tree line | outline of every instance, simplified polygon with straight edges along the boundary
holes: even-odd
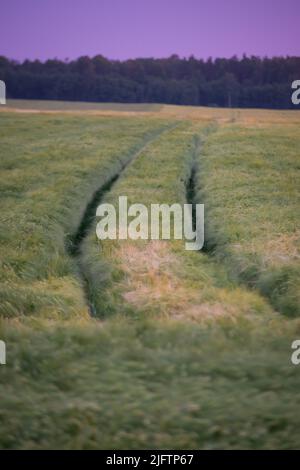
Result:
[[[85,55],[73,61],[53,59],[42,62],[38,60],[19,62],[0,56],[0,77],[6,84],[7,98],[28,99],[82,101],[99,102],[154,103],[231,107],[246,107],[286,109],[295,107],[291,101],[291,83],[300,78],[300,57],[284,57],[260,58],[255,56],[238,58],[234,57],[227,59],[221,58],[204,60],[193,57],[181,58],[176,55],[164,59],[140,58],[122,61],[108,59],[101,55],[91,58]]]

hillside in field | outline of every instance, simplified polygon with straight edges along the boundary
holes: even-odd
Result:
[[[299,273],[299,113],[295,111],[240,110],[170,106],[14,101],[0,109],[1,185],[1,228],[0,338],[7,344],[7,364],[0,368],[0,381],[3,392],[0,407],[0,448],[74,448],[78,449],[111,448],[217,448],[282,449],[299,447],[299,416],[295,411],[299,405],[299,370],[291,361],[291,344],[299,335]],[[119,195],[128,196],[128,204],[205,203],[205,243],[202,251],[186,251],[182,240],[99,240],[96,236],[96,207],[102,201],[117,206]]]

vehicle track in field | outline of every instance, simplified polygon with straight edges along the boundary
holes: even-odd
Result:
[[[206,132],[204,136],[194,135],[193,139],[192,152],[192,156],[190,166],[190,173],[185,187],[186,193],[186,199],[187,203],[192,205],[192,218],[193,230],[197,229],[196,228],[196,203],[204,203],[205,197],[204,200],[199,200],[199,192],[201,196],[202,189],[199,176],[201,172],[201,163],[199,157],[201,153],[201,149],[204,143],[206,138],[211,134],[217,131],[218,127],[218,123],[215,120],[211,125],[207,127]],[[200,251],[207,254],[213,254],[215,246],[214,241],[209,238],[207,232],[205,223],[204,229],[205,233],[204,244]]]
[[[276,307],[271,297],[260,289],[256,284],[259,278],[256,273],[249,279],[245,278],[241,272],[234,266],[239,262],[229,250],[220,233],[216,233],[210,221],[210,212],[206,207],[205,212],[204,235],[204,242],[203,247],[199,251],[211,258],[213,262],[219,263],[225,269],[229,279],[234,282],[244,287],[250,291],[254,291],[261,295],[270,306],[276,310]],[[196,227],[196,204],[199,203],[206,205],[206,198],[201,181],[202,166],[201,159],[201,148],[205,142],[205,135],[202,137],[198,135],[194,135],[189,177],[186,183],[186,197],[187,203],[192,205],[192,217],[193,231]],[[218,122],[216,121],[206,129],[206,137],[218,130]],[[222,253],[220,253],[220,247],[222,247]]]
[[[196,178],[198,173],[197,154],[200,150],[201,142],[199,136],[194,136],[193,141],[192,155],[192,159],[190,167],[190,172],[188,180],[186,184],[186,199],[187,203],[192,205],[192,218],[193,230],[195,230],[196,222],[196,218],[195,220],[196,215],[195,211],[196,199]]]
[[[97,313],[95,308],[91,299],[89,284],[84,268],[80,260],[82,244],[88,235],[95,220],[97,207],[103,200],[106,194],[111,190],[113,186],[118,180],[126,169],[145,149],[159,138],[163,134],[172,130],[181,123],[176,123],[165,127],[153,133],[142,142],[130,155],[122,164],[120,168],[103,184],[93,193],[85,209],[77,229],[72,235],[67,237],[66,244],[66,249],[70,257],[75,261],[82,286],[86,302],[91,316],[96,316]]]

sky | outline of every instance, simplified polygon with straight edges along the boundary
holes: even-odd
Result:
[[[300,0],[0,0],[0,55],[21,61],[27,58],[45,60],[49,58],[73,59],[83,55],[93,56],[99,54],[112,59],[123,59],[142,57],[167,57],[174,53],[182,57],[193,55],[198,58],[241,56],[244,52],[248,55],[270,56],[281,55],[300,55]]]

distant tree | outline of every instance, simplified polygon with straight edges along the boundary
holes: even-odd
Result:
[[[228,59],[221,58],[215,59],[209,58],[205,61],[194,57],[182,58],[175,54],[163,59],[145,58],[132,59],[124,61],[110,60],[99,54],[91,58],[84,56],[72,61],[53,59],[44,62],[25,60],[22,64],[0,55],[0,79],[6,83],[7,98],[49,99],[94,101],[137,102],[152,102],[193,105],[207,105],[231,107],[258,107],[287,109],[293,107],[291,100],[291,83],[300,78],[300,57],[285,57],[261,58],[254,56],[249,57],[245,55],[240,59],[235,56]]]

